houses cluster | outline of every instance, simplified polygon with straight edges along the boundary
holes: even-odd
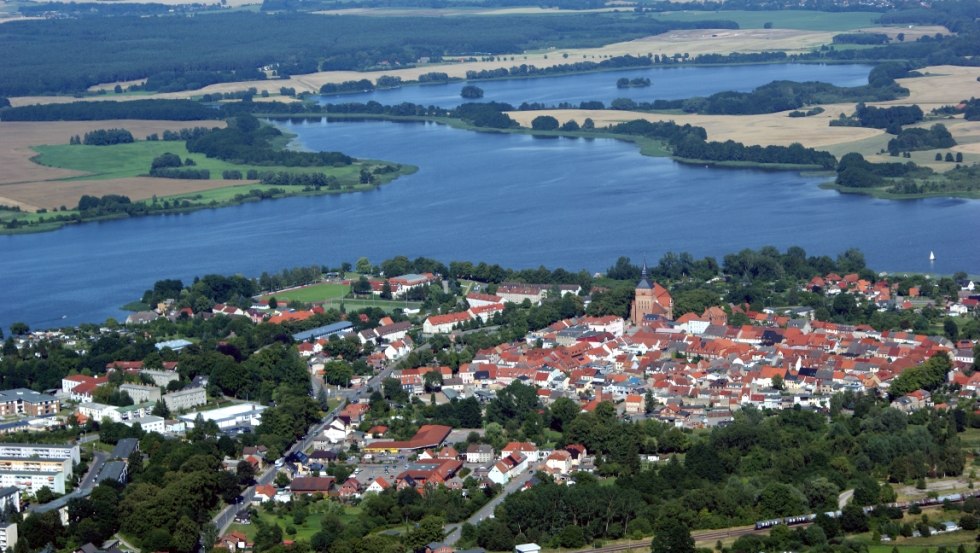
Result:
[[[419,274],[407,274],[380,280],[370,280],[371,293],[376,296],[380,296],[384,291],[386,282],[393,298],[402,298],[406,296],[409,291],[436,283],[442,280],[440,276],[430,272]],[[345,284],[354,285],[352,281],[344,281]]]
[[[424,373],[436,370],[443,374],[444,389],[454,394],[489,399],[498,390],[517,380],[537,388],[540,399],[547,404],[561,397],[572,398],[588,411],[602,400],[614,401],[625,416],[650,416],[680,426],[698,428],[730,423],[734,411],[746,406],[775,409],[795,407],[819,408],[826,405],[831,395],[843,391],[887,393],[891,382],[906,369],[920,364],[939,352],[949,356],[956,369],[949,378],[972,398],[980,378],[968,372],[973,359],[972,342],[966,341],[955,343],[943,337],[903,332],[877,331],[866,325],[847,325],[810,320],[806,312],[783,314],[756,312],[744,306],[730,306],[731,312],[746,316],[751,324],[729,325],[726,310],[716,306],[699,313],[684,313],[675,320],[659,314],[644,314],[637,328],[632,328],[620,317],[584,317],[560,321],[540,331],[529,333],[523,343],[505,344],[477,352],[472,362],[462,364],[454,375],[447,367],[423,367],[394,373],[408,393],[423,394]]]
[[[966,316],[979,312],[980,302],[980,292],[973,280],[961,280],[956,283],[958,289],[956,297],[947,298],[942,302],[922,297],[920,287],[910,286],[903,296],[899,294],[899,285],[884,279],[873,282],[861,278],[858,274],[852,273],[841,276],[833,272],[823,276],[815,276],[802,286],[803,290],[822,293],[828,296],[834,296],[844,293],[854,295],[874,304],[880,309],[891,309],[912,310],[930,306],[940,309],[952,317]]]
[[[501,283],[497,288],[495,294],[472,292],[466,295],[468,310],[450,313],[431,315],[424,321],[422,331],[423,335],[447,334],[452,332],[467,323],[478,319],[483,323],[487,323],[496,315],[504,311],[506,303],[522,303],[527,300],[533,304],[539,304],[551,293],[557,293],[561,295],[578,294],[581,290],[581,286],[564,284],[558,285],[514,283]]]

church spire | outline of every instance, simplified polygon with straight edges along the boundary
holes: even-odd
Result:
[[[650,289],[651,285],[648,278],[648,267],[645,259],[642,267],[640,280],[637,285],[637,289]]]

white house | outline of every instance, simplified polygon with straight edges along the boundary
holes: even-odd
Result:
[[[472,318],[469,312],[458,312],[441,315],[433,315],[427,318],[423,324],[423,334],[429,335],[450,333],[457,326],[468,321]]]
[[[391,487],[391,485],[388,481],[381,477],[377,477],[370,485],[368,485],[365,489],[364,493],[380,493]]]
[[[539,461],[541,453],[535,444],[530,442],[509,442],[503,449],[501,455],[505,457],[510,455],[519,454],[525,458],[528,462],[533,463]]]
[[[411,338],[406,336],[402,339],[396,340],[387,346],[384,351],[385,358],[391,361],[402,359],[410,353],[414,344]]]
[[[495,463],[489,472],[487,477],[491,482],[502,485],[507,483],[515,476],[527,468],[528,459],[518,453],[511,455],[507,455]]]
[[[348,422],[339,417],[334,419],[333,419],[323,432],[323,435],[327,441],[333,444],[344,442],[351,433],[352,430]]]

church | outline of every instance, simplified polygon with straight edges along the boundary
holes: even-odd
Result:
[[[641,273],[641,278],[635,290],[635,297],[631,309],[631,322],[635,325],[641,325],[646,315],[657,315],[673,320],[673,305],[672,298],[667,289],[657,283],[651,284],[648,277],[648,268],[645,261]]]

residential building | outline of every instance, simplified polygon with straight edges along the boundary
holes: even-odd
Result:
[[[50,395],[40,393],[24,388],[0,391],[0,416],[20,415],[37,416],[44,416],[57,414],[60,409],[60,400]]]
[[[471,320],[472,316],[469,312],[458,312],[439,315],[433,315],[429,317],[424,321],[422,330],[424,335],[444,334],[449,333],[460,325]]]
[[[151,379],[156,386],[165,387],[172,381],[178,381],[180,377],[176,371],[169,371],[145,369],[140,371],[140,374],[146,376]]]
[[[78,445],[66,444],[34,444],[12,443],[0,443],[0,457],[15,458],[29,458],[34,457],[59,459],[70,458],[74,464],[80,463],[80,450]]]
[[[119,386],[119,392],[126,392],[135,403],[151,402],[155,402],[160,399],[161,393],[159,387],[155,386],[147,386],[127,383]]]
[[[42,487],[46,487],[55,493],[64,494],[66,490],[65,485],[65,473],[58,471],[6,471],[0,470],[0,486],[5,487],[14,486],[31,494],[37,493]]]
[[[181,390],[164,394],[162,398],[168,409],[174,413],[187,410],[207,403],[206,390],[202,387],[192,387]]]
[[[4,551],[11,550],[15,547],[18,541],[18,527],[17,523],[4,521],[0,523],[0,546]]]
[[[487,444],[470,444],[467,449],[465,454],[467,463],[471,463],[482,464],[491,462],[494,458],[494,452],[493,447]]]
[[[145,416],[125,421],[123,423],[130,427],[131,427],[139,423],[144,432],[154,432],[162,434],[166,432],[165,420],[163,417],[152,415]]]
[[[0,457],[0,471],[15,472],[63,472],[69,479],[73,474],[73,464],[71,458],[50,458],[32,457],[28,458],[16,457]]]

